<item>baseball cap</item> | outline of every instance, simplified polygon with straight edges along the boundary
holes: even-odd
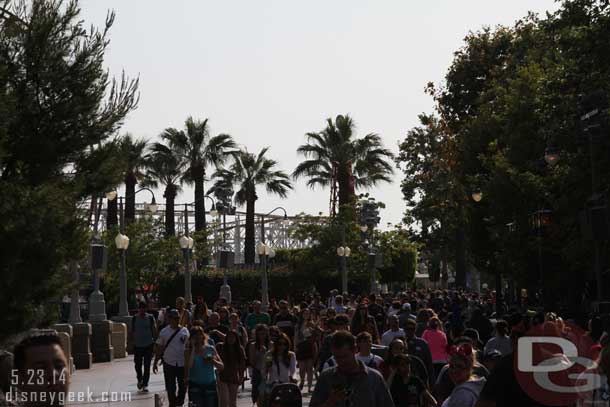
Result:
[[[168,309],[167,316],[171,318],[172,317],[179,317],[179,312],[174,308],[173,308],[169,310]]]
[[[411,306],[410,303],[406,302],[403,304],[402,305],[402,310],[410,311],[411,310]]]

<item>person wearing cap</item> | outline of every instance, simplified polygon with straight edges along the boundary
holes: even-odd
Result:
[[[389,346],[392,341],[397,338],[406,338],[405,332],[399,325],[399,318],[397,315],[393,315],[388,317],[388,321],[389,329],[382,335],[381,344],[385,346]]]
[[[416,318],[411,312],[411,304],[408,302],[404,302],[401,306],[400,312],[398,314],[399,322],[399,326],[404,329],[406,323],[408,319],[416,320]]]
[[[166,314],[166,319],[168,319],[169,325],[162,329],[156,342],[155,347],[155,358],[153,364],[153,373],[158,374],[158,363],[160,359],[163,364],[163,370],[166,390],[170,407],[178,407],[183,405],[186,393],[186,387],[184,379],[185,350],[189,336],[189,332],[186,327],[180,326],[180,320],[181,316],[177,309],[170,309]]]
[[[423,338],[416,337],[415,333],[417,326],[416,320],[408,320],[405,326],[405,341],[407,348],[407,353],[416,356],[421,359],[426,369],[428,380],[430,385],[434,384],[432,357],[428,344]]]

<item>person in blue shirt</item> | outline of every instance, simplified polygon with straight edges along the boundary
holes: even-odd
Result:
[[[188,392],[189,402],[196,407],[216,407],[218,404],[218,398],[216,380],[216,369],[221,371],[224,367],[223,363],[213,346],[208,343],[207,336],[201,327],[196,326],[191,329],[191,345],[187,351],[185,363],[185,382],[188,383]]]

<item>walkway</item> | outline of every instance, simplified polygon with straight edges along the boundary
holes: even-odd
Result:
[[[162,370],[156,375],[151,373],[149,388],[149,393],[143,394],[138,392],[132,354],[126,358],[116,359],[112,362],[94,364],[92,369],[84,370],[78,370],[73,374],[70,389],[76,399],[67,404],[74,406],[89,406],[94,407],[98,406],[121,407],[155,407],[155,394],[160,394],[162,405],[167,406]],[[238,407],[252,407],[250,396],[250,382],[247,380],[245,390],[238,394]],[[308,394],[304,399],[304,406],[308,405],[309,399]]]

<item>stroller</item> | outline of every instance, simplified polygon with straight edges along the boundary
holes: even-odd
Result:
[[[293,383],[276,384],[272,389],[267,400],[267,407],[302,407],[302,395],[298,386]]]

